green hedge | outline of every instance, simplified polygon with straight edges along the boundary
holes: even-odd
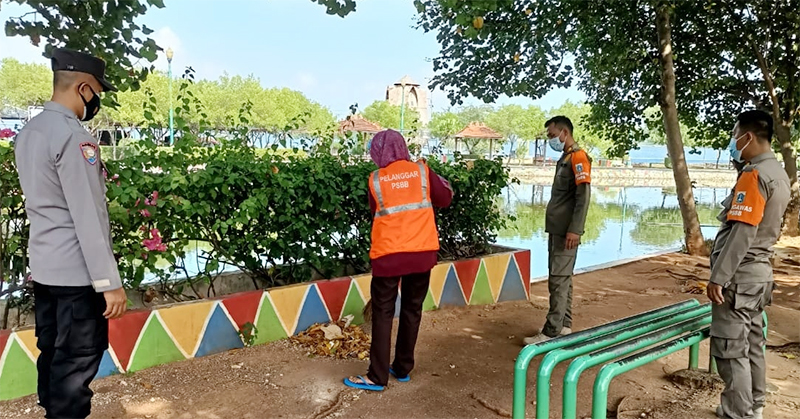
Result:
[[[222,263],[236,266],[252,276],[257,287],[266,287],[310,280],[312,275],[329,278],[369,270],[368,250],[371,219],[368,203],[368,175],[376,168],[371,162],[349,161],[324,153],[308,156],[303,153],[271,153],[231,143],[211,148],[195,147],[163,148],[144,142],[123,153],[120,159],[106,161],[109,171],[108,196],[114,248],[127,287],[138,287],[149,271],[167,284],[182,272],[188,272],[186,256],[189,245],[199,242],[208,250],[204,255],[207,260],[194,281],[213,281]],[[437,213],[444,259],[472,257],[486,252],[506,220],[499,210],[496,198],[509,182],[508,172],[499,162],[482,160],[471,162],[458,160],[449,164],[429,163],[434,170],[450,180],[455,190],[454,205]],[[3,199],[2,227],[11,233],[10,246],[0,247],[5,281],[24,276],[27,229],[9,230],[8,225],[25,226],[23,205],[11,149],[0,147],[0,189]],[[164,250],[149,250],[143,245],[155,228],[163,238]],[[148,202],[155,191],[159,198]]]

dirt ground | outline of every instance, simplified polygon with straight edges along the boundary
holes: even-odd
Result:
[[[92,386],[96,392],[92,418],[216,419],[221,418],[485,418],[510,417],[514,361],[521,348],[521,338],[541,326],[548,306],[546,282],[532,285],[532,301],[503,303],[492,306],[451,309],[425,313],[417,351],[417,366],[409,383],[391,382],[383,393],[370,393],[346,388],[341,382],[344,376],[364,373],[368,362],[312,357],[285,341],[186,361],[95,381]],[[708,277],[707,260],[673,253],[575,277],[574,329],[582,329],[690,298],[705,302],[705,296],[688,294]],[[800,240],[784,242],[776,258],[776,279],[780,285],[769,313],[770,335],[768,356],[770,393],[764,417],[775,419],[797,419],[800,415],[800,346],[791,343],[800,342]],[[682,351],[613,379],[609,403],[610,417],[668,419],[714,418],[713,409],[717,405],[720,388],[690,389],[671,382],[665,375],[687,367],[688,351]],[[43,414],[34,396],[0,404],[0,418],[41,418]],[[581,378],[578,413],[580,418],[589,417],[595,367]],[[551,418],[560,418],[561,384],[567,363],[561,363],[552,379]],[[528,417],[534,417],[534,386],[539,357],[532,363],[529,375]],[[708,341],[701,348],[701,368],[707,367]]]

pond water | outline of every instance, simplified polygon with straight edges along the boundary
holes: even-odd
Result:
[[[592,199],[581,244],[576,261],[576,270],[662,251],[679,249],[682,244],[683,234],[682,223],[675,188],[633,187],[594,187],[592,191]],[[502,195],[504,211],[515,216],[516,220],[498,233],[497,244],[531,250],[531,278],[539,278],[547,275],[547,235],[544,231],[545,210],[550,194],[550,186],[544,185],[522,184],[507,188]],[[713,238],[718,228],[716,216],[719,211],[719,202],[723,200],[729,191],[724,188],[697,188],[695,192],[698,213],[705,238]],[[186,269],[193,276],[206,264],[201,256],[210,249],[202,244],[194,244],[187,249]],[[219,271],[236,271],[234,267],[222,264]],[[154,275],[147,275],[145,283],[156,280]],[[169,265],[165,260],[157,264],[165,267]]]
[[[675,188],[631,187],[594,187],[592,191],[592,197],[581,246],[578,251],[575,269],[580,269],[657,252],[678,249],[682,246],[683,228]],[[503,193],[504,209],[516,216],[516,220],[498,234],[498,244],[531,250],[531,278],[539,278],[547,275],[547,235],[544,231],[545,210],[550,194],[550,186],[525,184],[511,186]],[[718,222],[715,218],[720,208],[719,204],[730,190],[723,188],[696,188],[694,193],[703,234],[706,239],[713,238],[718,228]]]

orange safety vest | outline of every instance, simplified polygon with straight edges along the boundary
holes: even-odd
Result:
[[[370,177],[369,188],[377,207],[373,220],[370,256],[373,260],[390,254],[439,250],[439,239],[431,199],[431,194],[428,182],[429,176],[429,169],[424,163],[401,160],[373,172]]]

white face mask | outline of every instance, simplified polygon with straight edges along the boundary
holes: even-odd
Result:
[[[557,152],[563,152],[564,148],[564,144],[565,143],[560,140],[560,132],[559,135],[550,139],[548,140],[550,148]]]

